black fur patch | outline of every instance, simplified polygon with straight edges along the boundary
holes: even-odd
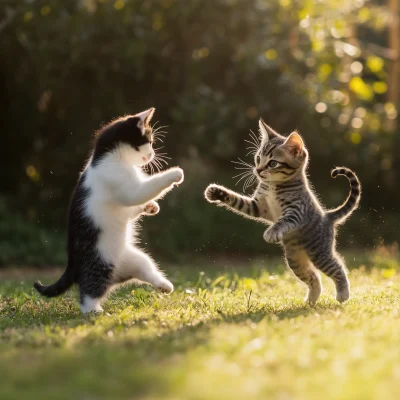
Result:
[[[90,191],[84,185],[85,172],[80,178],[74,191],[70,205],[68,223],[68,267],[74,270],[74,281],[79,284],[81,296],[88,295],[94,298],[103,296],[106,292],[111,282],[112,272],[113,266],[103,260],[97,250],[98,239],[101,231],[86,214],[85,207]]]
[[[140,119],[132,116],[132,117],[119,119],[102,128],[96,135],[95,145],[93,154],[92,167],[98,165],[101,159],[109,152],[115,149],[119,144],[127,144],[138,150],[139,146],[147,143],[151,143],[152,139],[152,134],[151,130],[148,126],[145,131],[145,135],[142,135],[141,129],[137,126]]]

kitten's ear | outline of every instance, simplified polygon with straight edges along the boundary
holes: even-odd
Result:
[[[300,135],[296,132],[292,132],[288,137],[284,143],[283,146],[287,147],[292,154],[293,156],[297,156],[303,152],[304,148],[304,143]]]
[[[274,131],[271,127],[266,124],[262,118],[260,118],[259,123],[259,127],[260,133],[261,133],[263,138],[267,141],[275,137],[278,137],[279,135],[278,133]]]
[[[152,118],[155,111],[155,108],[151,108],[135,115],[136,117],[140,118],[140,119],[144,125],[147,125],[150,121]]]

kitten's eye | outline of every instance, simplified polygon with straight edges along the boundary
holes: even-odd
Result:
[[[257,156],[256,159],[256,163],[259,164],[260,164],[261,159],[260,156]]]
[[[271,160],[268,164],[269,167],[274,168],[278,166],[278,162],[274,160]]]

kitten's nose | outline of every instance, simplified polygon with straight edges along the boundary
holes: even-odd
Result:
[[[257,168],[256,170],[259,175],[260,175],[263,170],[262,168]]]

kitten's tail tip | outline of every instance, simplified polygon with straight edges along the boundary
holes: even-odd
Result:
[[[345,176],[349,180],[350,186],[350,192],[346,200],[342,205],[335,209],[327,212],[328,217],[335,223],[341,223],[357,208],[358,208],[361,196],[361,185],[359,180],[357,176],[353,171],[348,168],[344,167],[335,167],[331,172],[332,179],[338,176]]]
[[[53,297],[58,296],[64,293],[72,286],[74,282],[74,278],[73,273],[71,269],[67,268],[67,269],[57,282],[54,283],[47,286],[40,283],[40,281],[36,281],[33,286],[41,295],[48,297]]]
[[[46,293],[46,289],[49,287],[44,285],[38,280],[33,285],[36,290],[42,295],[47,295]]]
[[[339,175],[346,175],[346,173],[352,173],[352,171],[345,167],[335,167],[331,172],[331,176],[332,178],[336,178]]]

